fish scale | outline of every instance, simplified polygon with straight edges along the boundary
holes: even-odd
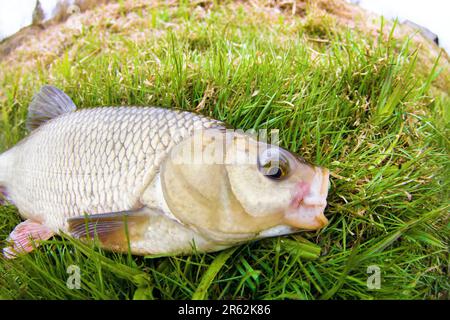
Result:
[[[68,217],[80,216],[86,213],[93,214],[129,210],[138,205],[139,198],[147,185],[151,183],[163,158],[174,144],[174,136],[186,137],[195,129],[217,127],[222,126],[221,122],[187,112],[154,107],[101,107],[103,108],[85,109],[66,114],[49,121],[37,129],[21,143],[5,153],[4,158],[8,158],[8,153],[13,154],[14,164],[10,166],[9,172],[15,179],[8,179],[6,186],[18,207],[22,208],[21,213],[24,217],[40,221],[55,231],[66,230],[66,221]]]

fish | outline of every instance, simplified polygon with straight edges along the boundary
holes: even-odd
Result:
[[[77,108],[70,97],[56,87],[45,85],[34,96],[29,106],[26,124],[30,134],[0,155],[0,191],[8,202],[16,206],[23,221],[12,230],[3,249],[4,257],[11,259],[34,250],[43,242],[56,235],[63,235],[86,241],[93,241],[106,250],[143,256],[186,255],[196,252],[214,252],[251,241],[309,230],[317,230],[327,225],[328,221],[324,214],[330,182],[328,169],[310,164],[298,155],[243,130],[235,130],[223,122],[203,115],[182,110],[158,107],[129,106]]]

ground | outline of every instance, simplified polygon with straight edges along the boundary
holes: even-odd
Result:
[[[282,145],[312,162],[330,168],[332,178],[326,215],[331,223],[319,231],[257,241],[218,253],[176,257],[140,257],[104,252],[95,247],[63,237],[54,237],[33,253],[12,261],[0,259],[0,299],[7,299],[234,299],[449,299],[448,237],[449,104],[450,79],[448,55],[418,35],[408,37],[408,28],[365,14],[359,9],[339,1],[261,2],[224,1],[166,2],[119,1],[97,7],[60,23],[50,24],[0,57],[0,149],[6,150],[26,135],[24,121],[32,95],[45,83],[64,89],[79,107],[114,105],[154,105],[192,110],[224,121],[237,128],[279,128]],[[0,238],[3,242],[20,219],[14,206],[2,206],[0,210]],[[73,265],[80,267],[81,289],[71,289],[66,283]],[[372,281],[373,270],[380,270],[381,280],[378,290]]]

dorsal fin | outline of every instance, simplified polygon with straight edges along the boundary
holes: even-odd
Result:
[[[33,98],[33,99],[29,106],[28,115],[26,125],[30,131],[35,129],[47,121],[60,115],[70,112],[75,111],[76,107],[72,100],[65,93],[53,86],[45,85],[41,89]]]

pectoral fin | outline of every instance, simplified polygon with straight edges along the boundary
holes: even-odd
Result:
[[[5,258],[10,259],[16,258],[18,256],[32,251],[36,247],[38,246],[40,241],[48,239],[54,235],[54,232],[47,227],[37,222],[30,220],[26,220],[16,226],[9,236],[7,240],[10,244],[9,246],[3,249],[3,253]]]
[[[105,248],[112,248],[118,250],[125,250],[128,246],[128,241],[139,240],[145,232],[150,221],[150,217],[148,213],[148,209],[144,207],[145,208],[133,211],[126,211],[110,213],[90,215],[82,216],[68,219],[69,231],[73,237],[83,239],[92,239],[97,238]]]

